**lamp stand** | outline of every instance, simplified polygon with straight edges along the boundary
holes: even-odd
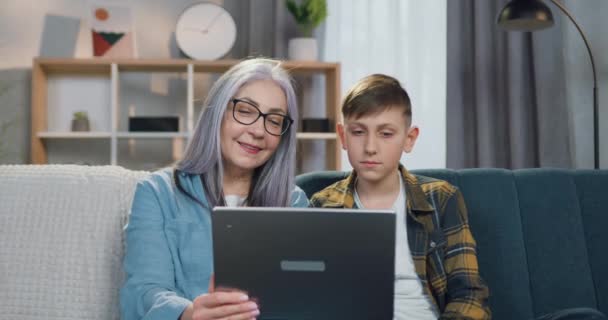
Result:
[[[575,26],[583,39],[589,55],[591,63],[593,74],[593,117],[594,121],[593,130],[594,161],[594,168],[599,170],[599,116],[598,93],[597,79],[595,63],[593,55],[588,41],[586,36],[581,28],[567,9],[561,4],[555,0],[550,1],[559,8],[571,21]]]

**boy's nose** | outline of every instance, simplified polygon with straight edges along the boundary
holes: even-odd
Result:
[[[367,137],[366,142],[365,140],[364,150],[366,154],[372,155],[376,154],[377,151],[375,138],[371,135]]]

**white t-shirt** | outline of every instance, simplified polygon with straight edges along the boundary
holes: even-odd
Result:
[[[225,200],[227,208],[228,207],[238,207],[243,206],[246,198],[236,195],[225,195]]]
[[[406,195],[403,180],[399,174],[400,188],[400,192],[391,209],[396,212],[396,224],[395,267],[394,320],[417,319],[438,319],[434,306],[424,292],[421,282],[416,273],[407,238],[406,217]],[[365,209],[355,189],[354,196],[357,207]]]

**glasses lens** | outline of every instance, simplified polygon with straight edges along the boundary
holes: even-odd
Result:
[[[264,128],[270,135],[280,136],[287,131],[291,123],[290,119],[285,115],[274,113],[264,114],[255,106],[246,102],[235,99],[233,101],[234,105],[233,116],[240,123],[246,125],[250,125],[257,121],[262,115],[264,118]]]
[[[234,106],[234,116],[236,120],[244,124],[251,124],[257,120],[260,114],[258,110],[253,106],[247,103],[241,101],[237,101]]]
[[[288,121],[285,116],[277,114],[268,114],[266,117],[265,126],[267,131],[271,134],[276,135],[280,135],[284,133],[288,127],[289,126]]]

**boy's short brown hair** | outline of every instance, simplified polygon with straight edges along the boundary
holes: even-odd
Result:
[[[397,79],[383,74],[373,74],[359,80],[349,91],[345,97],[342,104],[342,114],[345,119],[353,117],[357,119],[363,116],[379,113],[393,107],[402,108],[405,115],[408,121],[408,126],[412,115],[410,98],[406,91],[401,85]]]

